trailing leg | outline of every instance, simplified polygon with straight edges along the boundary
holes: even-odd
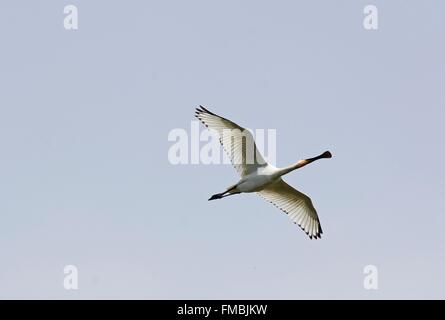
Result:
[[[211,196],[208,200],[208,201],[212,200],[221,199],[221,198],[229,196],[234,194],[238,194],[241,192],[236,191],[236,185],[233,186],[229,188],[224,192],[215,194]]]

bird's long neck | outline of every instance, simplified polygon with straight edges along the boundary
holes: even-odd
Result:
[[[331,158],[332,156],[330,152],[328,151],[327,151],[317,156],[312,158],[300,160],[295,164],[282,168],[281,168],[279,172],[280,176],[284,175],[292,171],[300,168],[310,163],[323,158]]]

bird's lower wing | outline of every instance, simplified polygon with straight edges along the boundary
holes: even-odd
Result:
[[[321,238],[322,230],[318,216],[310,198],[289,185],[280,178],[278,181],[268,186],[258,193],[262,197],[276,206],[287,214],[296,225],[297,223],[310,238]]]
[[[242,177],[258,170],[258,168],[268,165],[257,149],[253,136],[248,130],[227,119],[213,113],[202,106],[196,110],[195,115],[204,125],[218,134],[220,142],[235,168]]]

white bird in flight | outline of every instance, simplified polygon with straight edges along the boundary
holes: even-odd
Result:
[[[262,197],[286,213],[294,223],[299,225],[311,239],[321,238],[322,230],[318,216],[310,198],[286,183],[281,177],[286,174],[319,159],[332,157],[331,153],[327,151],[318,156],[312,158],[301,160],[294,164],[283,168],[277,168],[266,162],[256,147],[252,134],[247,130],[227,119],[217,115],[211,112],[202,106],[196,109],[195,115],[204,125],[218,134],[219,140],[241,178],[236,184],[229,187],[224,192],[212,195],[208,200],[213,200],[236,194],[257,192]],[[248,161],[248,152],[249,142],[252,147],[253,156],[251,161]]]

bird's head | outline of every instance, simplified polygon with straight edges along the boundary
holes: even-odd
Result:
[[[330,151],[325,151],[324,153],[320,155],[320,158],[332,158],[332,155]]]

